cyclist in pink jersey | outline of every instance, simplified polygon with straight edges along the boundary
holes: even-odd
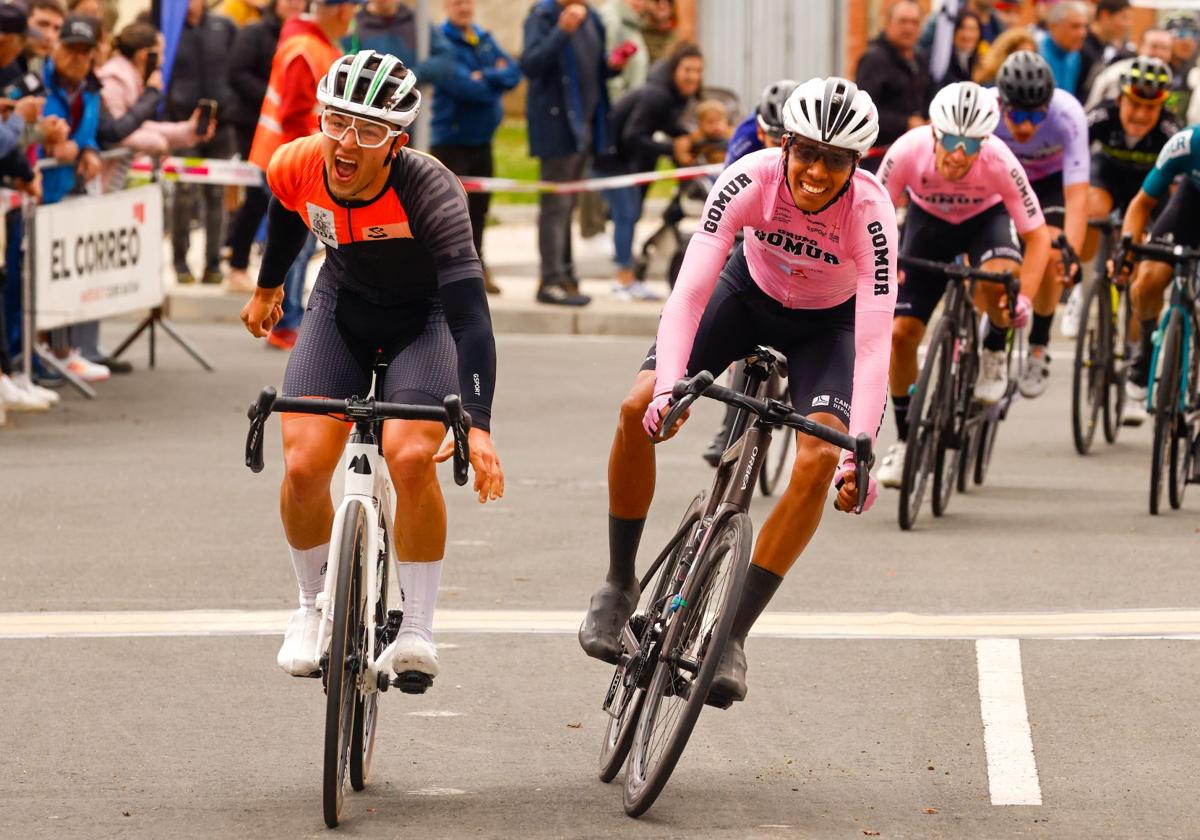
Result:
[[[930,109],[932,126],[912,129],[894,143],[881,163],[880,179],[895,202],[908,194],[909,206],[900,255],[949,262],[965,253],[972,264],[988,271],[1020,271],[1021,291],[1017,315],[1018,327],[1029,319],[1032,299],[1041,284],[1050,249],[1050,237],[1038,199],[1014,154],[992,134],[1000,115],[994,92],[967,81],[946,86],[935,96]],[[905,454],[910,389],[918,377],[917,351],[927,323],[946,288],[946,277],[935,272],[906,269],[900,286],[892,332],[890,388],[899,437],[880,464],[879,481],[886,486],[899,487]],[[989,329],[984,339],[975,397],[982,403],[996,403],[1008,388],[1005,344],[1011,320],[1003,290],[996,284],[979,284],[975,306],[988,313]],[[1024,260],[1018,234],[1025,244]]]
[[[878,133],[878,113],[868,94],[846,79],[813,79],[797,87],[784,104],[784,146],[748,154],[723,172],[707,199],[700,230],[692,237],[676,286],[664,309],[657,339],[623,404],[609,463],[610,564],[606,582],[594,595],[578,637],[587,654],[611,662],[619,653],[619,632],[638,602],[635,556],[656,480],[653,440],[671,437],[678,429],[659,429],[675,381],[702,370],[719,371],[765,343],[788,357],[790,399],[796,410],[823,424],[875,437],[883,412],[895,293],[896,223],[893,204],[875,177],[855,167]],[[791,482],[761,530],[730,638],[713,683],[714,695],[741,701],[746,694],[744,643],[747,633],[815,532],[835,473],[840,481],[839,506],[850,509],[856,496],[853,458],[814,438],[800,436]],[[744,231],[744,244],[729,252],[739,231]]]

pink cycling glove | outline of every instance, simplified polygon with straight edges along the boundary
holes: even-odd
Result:
[[[834,487],[838,488],[851,476],[855,475],[856,463],[853,456],[848,456],[839,468],[835,476]],[[868,490],[862,513],[869,511],[873,505],[878,495],[878,486],[874,477],[868,473]]]
[[[655,397],[649,405],[644,415],[642,424],[644,429],[651,438],[655,437],[658,432],[658,428],[662,418],[663,411],[670,403],[671,397],[671,393],[665,393]]]
[[[1026,327],[1030,322],[1032,311],[1032,302],[1027,296],[1020,294],[1017,301],[1016,311],[1014,314],[1012,322],[1013,327],[1019,329]]]

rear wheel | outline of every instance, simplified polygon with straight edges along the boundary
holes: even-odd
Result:
[[[949,396],[948,363],[951,346],[951,337],[948,323],[944,317],[936,325],[930,340],[924,364],[918,377],[910,404],[908,441],[902,473],[898,514],[900,527],[904,530],[910,530],[917,520],[924,494],[926,481],[933,467],[938,443],[941,416]]]
[[[1072,429],[1075,448],[1080,455],[1087,454],[1094,440],[1102,409],[1107,412],[1111,363],[1112,330],[1111,305],[1107,283],[1100,281],[1095,283],[1086,297],[1075,348],[1072,399]]]
[[[1150,489],[1150,511],[1153,516],[1160,512],[1163,483],[1171,469],[1173,458],[1171,440],[1178,421],[1176,415],[1179,396],[1179,371],[1182,336],[1182,313],[1174,308],[1170,314],[1159,350],[1158,376],[1155,385],[1156,391]]]
[[[706,700],[710,686],[730,631],[750,559],[752,527],[747,513],[739,512],[718,523],[696,568],[680,594],[683,603],[670,616],[664,638],[664,644],[648,688],[633,741],[624,794],[625,811],[631,816],[640,816],[654,803],[678,762]]]
[[[599,779],[606,783],[615,778],[626,760],[640,714],[646,685],[652,674],[658,655],[658,644],[665,622],[661,617],[665,615],[664,601],[672,587],[680,560],[695,549],[695,536],[699,526],[699,514],[705,504],[707,496],[703,491],[694,498],[680,526],[691,520],[695,520],[688,533],[664,560],[652,581],[648,581],[636,611],[630,620],[630,627],[638,641],[637,650],[630,650],[622,645],[622,656],[633,657],[616,667],[603,708],[609,716],[602,743],[599,766]]]
[[[327,697],[323,765],[323,807],[326,824],[332,828],[338,825],[349,769],[355,713],[358,696],[357,678],[365,639],[362,619],[365,600],[360,578],[366,549],[367,512],[360,502],[352,501],[347,508],[339,556],[333,612],[332,636],[325,671]]]
[[[1110,444],[1115,442],[1122,424],[1124,408],[1124,387],[1135,343],[1130,332],[1134,323],[1131,298],[1126,288],[1111,284],[1109,288],[1109,296],[1112,301],[1110,314],[1113,324],[1111,336],[1107,394],[1103,415],[1105,440]]]
[[[1189,368],[1186,374],[1186,386],[1177,401],[1179,411],[1176,422],[1172,425],[1170,445],[1170,469],[1169,498],[1172,509],[1180,509],[1189,477],[1192,471],[1191,452],[1194,429],[1186,419],[1196,407],[1197,371],[1195,356],[1195,343],[1185,349],[1180,358],[1189,360]],[[1184,386],[1183,375],[1179,375],[1179,385]]]
[[[976,485],[982,485],[985,481],[990,464],[1000,421],[998,414],[990,413],[980,425],[978,434],[979,438],[976,450],[973,479]]]

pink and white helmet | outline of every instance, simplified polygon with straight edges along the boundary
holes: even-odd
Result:
[[[842,77],[812,78],[799,85],[788,98],[783,107],[783,125],[788,132],[825,145],[852,150],[861,156],[871,148],[877,138],[879,130],[878,112],[869,94]]]

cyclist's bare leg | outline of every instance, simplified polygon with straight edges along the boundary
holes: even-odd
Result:
[[[1134,319],[1130,335],[1141,347],[1130,370],[1130,379],[1137,386],[1145,387],[1148,381],[1154,331],[1162,310],[1165,292],[1171,282],[1174,270],[1169,264],[1151,261],[1141,261],[1136,265],[1130,290]]]
[[[826,506],[826,500],[837,465],[840,451],[837,447],[813,437],[797,433],[797,452],[789,484],[763,525],[754,549],[752,563],[783,578],[807,546],[816,530]],[[827,413],[810,414],[812,421],[846,432],[846,426],[839,417]]]
[[[640,371],[631,390],[621,403],[619,421],[610,454],[608,469],[609,512],[620,519],[635,520],[646,518],[653,497],[655,482],[655,463],[654,446],[642,425],[645,412],[652,399],[656,376],[654,371]]]
[[[906,395],[918,377],[918,348],[925,332],[926,326],[920,319],[909,316],[896,316],[893,321],[892,330],[892,352],[889,373],[889,386],[891,395]]]
[[[437,452],[446,433],[443,424],[433,421],[389,420],[384,423],[383,438],[384,453],[396,492],[395,533],[397,559],[402,562],[430,562],[440,560],[444,555],[447,528],[445,503],[437,478],[433,456]]]
[[[334,512],[330,492],[330,483],[341,457],[349,432],[348,424],[331,418],[305,415],[283,415],[282,428],[285,473],[280,496],[281,515],[288,544],[295,549],[304,550],[329,542]]]
[[[981,283],[976,284],[975,305],[978,311],[986,312],[990,323],[1001,329],[1007,329],[1011,324],[1011,315],[1008,311],[1007,295],[1003,287],[997,283]],[[1020,270],[1020,265],[1017,261],[1007,258],[996,258],[986,261],[980,266],[980,270],[994,273],[1010,272],[1016,277]]]
[[[1062,287],[1064,282],[1061,250],[1051,247],[1050,255],[1042,281],[1032,301],[1034,314],[1042,316],[1053,316],[1057,307],[1061,294]],[[1061,228],[1055,227],[1048,227],[1049,236],[1053,242],[1062,232]]]
[[[1113,210],[1113,200],[1111,194],[1102,187],[1090,186],[1088,190],[1087,203],[1087,215],[1089,220],[1099,220],[1105,218]],[[1081,262],[1086,263],[1094,257],[1100,242],[1100,232],[1094,228],[1088,227],[1080,258]]]

